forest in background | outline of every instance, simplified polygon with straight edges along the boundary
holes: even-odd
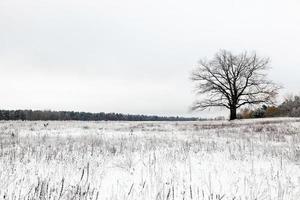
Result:
[[[264,105],[261,107],[255,109],[245,108],[241,110],[240,111],[238,115],[239,120],[240,119],[257,118],[278,117],[300,117],[300,96],[296,96],[290,95],[290,96],[285,98],[285,99],[282,103],[277,106],[270,106]]]
[[[183,117],[175,116],[177,117],[150,115],[139,115],[116,113],[107,113],[103,112],[97,113],[67,111],[37,110],[0,110],[0,120],[24,120],[33,121],[37,120],[52,121],[66,121],[70,120],[81,121],[192,121],[209,120],[205,118],[189,117]],[[237,115],[238,119],[260,118],[281,117],[300,117],[300,96],[289,96],[280,104],[276,106],[275,105],[271,106],[263,105],[258,108],[247,108],[241,109]],[[212,120],[224,120],[224,117],[217,117]]]
[[[63,121],[73,120],[78,121],[195,121],[200,119],[192,117],[177,117],[179,116],[173,117],[166,116],[146,115],[136,115],[116,113],[106,113],[102,112],[98,113],[80,112],[68,111],[62,111],[40,110],[0,110],[0,120],[25,120],[32,121],[36,120]]]

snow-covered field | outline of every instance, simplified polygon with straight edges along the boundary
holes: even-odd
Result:
[[[58,122],[0,122],[0,199],[115,199],[133,199],[138,200],[159,199],[244,200],[300,200],[300,119],[282,119],[251,120],[230,122]]]

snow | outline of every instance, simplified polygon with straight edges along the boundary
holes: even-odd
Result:
[[[279,118],[277,119],[250,120],[202,122],[78,122],[74,121],[58,122],[30,122],[16,121],[0,122],[0,189],[0,199],[130,199],[190,199],[231,200],[235,199],[246,200],[262,199],[271,200],[300,200],[300,120],[296,118]]]

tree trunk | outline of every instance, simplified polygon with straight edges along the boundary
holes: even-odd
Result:
[[[232,107],[231,109],[230,107],[230,120],[234,120],[237,119],[237,108],[236,107]]]

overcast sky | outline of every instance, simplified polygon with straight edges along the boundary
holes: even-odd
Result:
[[[188,109],[195,98],[189,75],[195,63],[202,58],[211,58],[219,49],[226,49],[236,53],[244,51],[257,51],[258,55],[271,57],[270,78],[283,85],[285,89],[281,91],[282,95],[292,92],[300,94],[300,0],[294,0],[177,0],[34,0],[0,0],[0,109],[36,109],[69,110],[97,112],[115,112],[143,114],[174,115],[190,116]],[[215,111],[198,113],[197,116],[219,115]]]

